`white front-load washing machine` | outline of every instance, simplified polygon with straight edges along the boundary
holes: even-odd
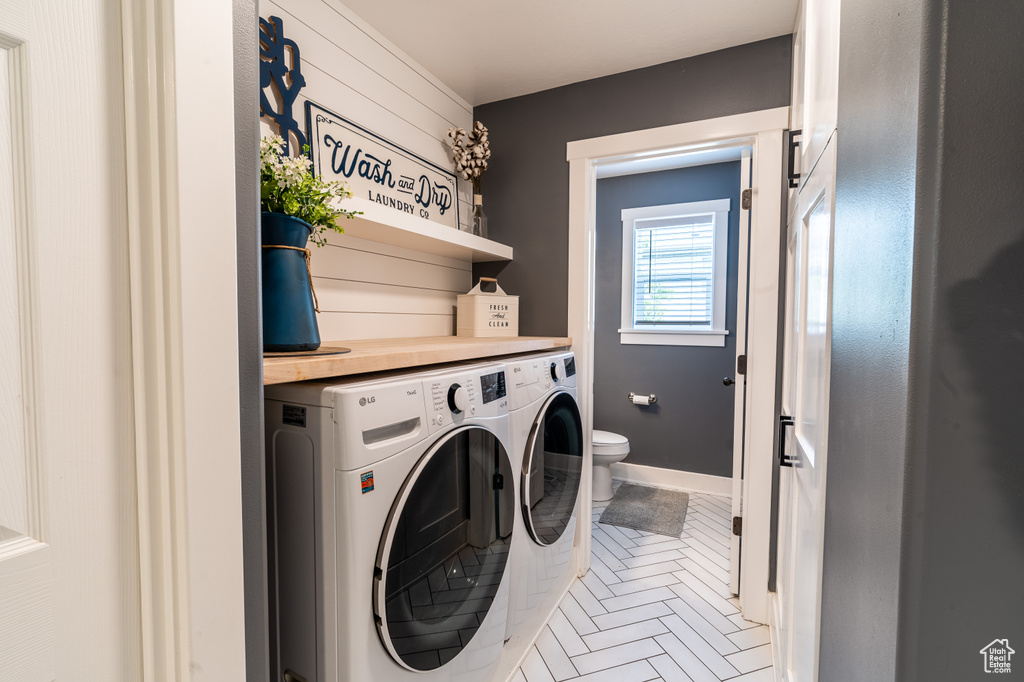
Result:
[[[362,682],[416,680],[420,682],[480,682],[498,658],[504,641],[516,500],[509,439],[508,402],[504,365],[492,364],[376,379],[291,384],[266,387],[269,541],[274,636],[272,668],[279,682]]]
[[[577,574],[573,554],[578,496],[584,464],[584,437],[578,404],[574,353],[560,352],[506,361],[509,386],[512,466],[516,473],[516,493],[521,513],[517,515],[510,560],[512,577],[506,639],[518,636],[532,639]]]

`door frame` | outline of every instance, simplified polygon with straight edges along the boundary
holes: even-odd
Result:
[[[585,434],[593,429],[593,400],[597,166],[651,155],[749,143],[754,148],[753,171],[754,200],[751,218],[747,328],[747,369],[746,450],[742,491],[744,549],[740,567],[740,607],[746,619],[767,624],[769,613],[768,575],[778,331],[779,245],[782,232],[783,131],[789,128],[789,106],[773,109],[568,142],[566,156],[569,166],[568,330],[577,359],[578,395]],[[581,576],[590,568],[590,514],[579,514],[578,519],[578,571]],[[580,495],[584,511],[592,504],[591,477],[583,477]],[[592,443],[584,439],[584,468],[592,467]]]
[[[233,3],[210,4],[194,0],[121,0],[128,234],[132,341],[133,410],[136,459],[143,680],[246,680],[237,300]]]

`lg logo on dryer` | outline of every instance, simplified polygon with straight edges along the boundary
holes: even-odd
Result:
[[[371,404],[375,403],[375,396],[370,396],[368,397],[361,397],[359,400],[359,405],[362,407],[368,405],[366,404]]]

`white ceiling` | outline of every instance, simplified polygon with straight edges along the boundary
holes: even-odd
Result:
[[[613,74],[791,33],[794,27],[798,0],[343,0],[350,9],[474,106],[593,78]]]

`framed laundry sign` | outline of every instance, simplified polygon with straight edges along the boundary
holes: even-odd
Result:
[[[345,181],[356,196],[402,212],[458,229],[460,225],[456,177],[454,173],[424,159],[355,123],[312,102],[306,101],[307,135],[314,171],[324,179]]]

